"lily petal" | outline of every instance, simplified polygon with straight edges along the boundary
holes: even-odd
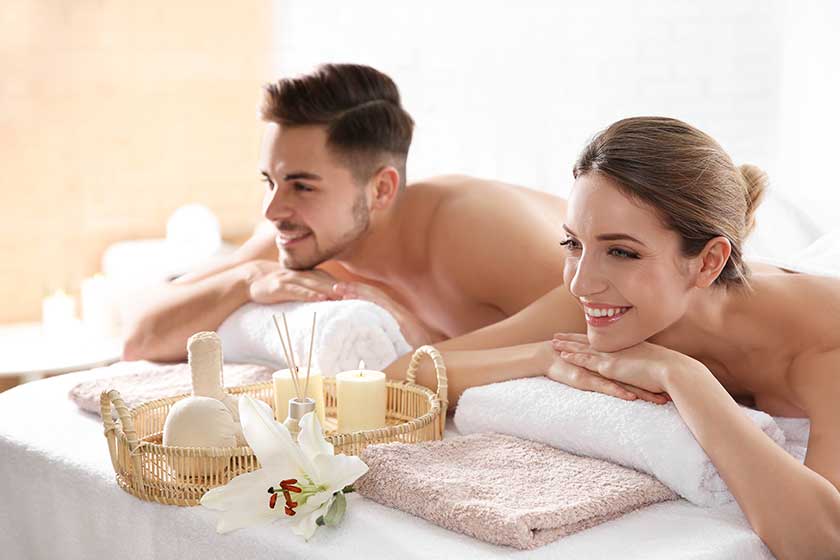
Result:
[[[309,412],[303,416],[299,423],[301,429],[298,438],[299,447],[310,460],[321,454],[334,455],[334,446],[324,438],[323,432],[317,416],[314,412]],[[314,473],[320,480],[322,473]]]
[[[279,518],[283,516],[282,510],[273,510],[269,507],[267,490],[273,478],[264,468],[237,476],[226,485],[212,489],[204,494],[200,501],[201,505],[210,509],[222,511],[216,530],[221,533],[251,525],[259,524]]]
[[[287,428],[273,418],[267,405],[263,408],[251,395],[243,394],[239,396],[239,408],[242,427],[245,438],[259,460],[262,467],[267,468],[278,476],[292,475],[301,472],[314,474],[315,467],[294,442]]]
[[[328,499],[319,507],[291,523],[291,528],[293,532],[308,541],[314,533],[317,528],[317,521],[318,517],[325,515],[328,510],[331,501]]]
[[[321,507],[323,504],[331,499],[333,492],[328,490],[323,490],[312,495],[307,499],[305,503],[300,506],[296,509],[297,514],[294,519],[298,519],[298,516],[304,516],[308,514],[312,511]]]
[[[278,519],[284,513],[281,507],[278,514],[272,510],[268,513],[262,511],[248,510],[234,510],[225,512],[221,515],[217,524],[217,532],[221,534],[242,528],[262,525]]]
[[[351,484],[368,471],[368,467],[358,456],[349,456],[341,454],[334,456],[322,454],[315,457],[313,461],[319,473],[324,473],[319,483],[325,485],[332,492],[341,490],[347,485]]]

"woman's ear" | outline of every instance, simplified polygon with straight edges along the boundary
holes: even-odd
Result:
[[[713,284],[722,271],[729,259],[732,249],[729,240],[724,237],[720,236],[709,240],[701,252],[696,258],[699,266],[696,272],[695,281],[695,287],[706,288]]]
[[[374,209],[383,209],[389,207],[399,192],[400,186],[400,175],[396,168],[392,166],[385,166],[377,171],[372,179],[373,191],[372,204]]]

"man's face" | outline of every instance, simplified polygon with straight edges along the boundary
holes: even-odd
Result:
[[[341,165],[326,146],[326,130],[320,126],[284,127],[276,123],[267,123],[261,148],[260,171],[266,186],[263,203],[263,214],[278,230],[277,241],[280,262],[287,268],[299,270],[312,268],[343,253],[368,229],[370,217],[366,191],[355,182],[349,169]]]

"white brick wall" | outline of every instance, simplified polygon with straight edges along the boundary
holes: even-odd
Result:
[[[835,177],[819,166],[805,174],[800,153],[786,163],[784,155],[814,132],[800,117],[803,110],[811,116],[821,108],[803,105],[803,100],[833,105],[840,94],[833,52],[812,53],[810,43],[836,41],[828,31],[839,23],[837,1],[816,0],[806,9],[791,0],[760,0],[540,2],[429,0],[421,2],[381,1],[275,0],[274,69],[278,75],[300,72],[326,61],[368,63],[390,74],[400,86],[405,104],[418,124],[409,163],[409,179],[453,171],[492,177],[566,194],[571,184],[571,166],[579,150],[593,133],[621,117],[644,114],[670,115],[692,123],[717,138],[737,162],[753,162],[768,170],[779,189],[812,200],[840,200],[839,189],[826,187]],[[813,86],[835,88],[814,96]]]

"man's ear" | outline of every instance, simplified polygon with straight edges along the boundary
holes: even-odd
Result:
[[[373,188],[372,195],[372,205],[374,209],[383,209],[389,207],[393,202],[399,191],[400,185],[400,175],[397,169],[392,166],[385,166],[378,170],[371,181]]]
[[[698,256],[696,257],[698,265],[695,278],[695,286],[705,288],[713,284],[722,271],[729,259],[732,249],[729,240],[724,237],[720,236],[709,240]]]

